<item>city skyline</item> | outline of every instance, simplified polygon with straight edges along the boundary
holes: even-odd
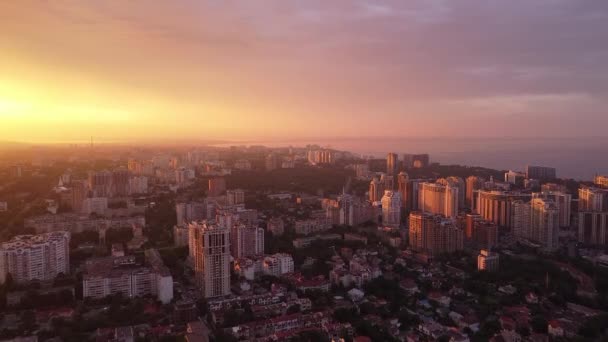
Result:
[[[265,7],[239,2],[190,2],[182,4],[152,2],[59,4],[24,1],[0,3],[0,46],[3,51],[0,88],[0,132],[4,140],[36,143],[86,141],[93,135],[98,141],[213,140],[275,140],[329,137],[383,136],[406,137],[573,137],[604,136],[607,81],[606,46],[608,6],[602,2],[541,1],[532,3],[498,3],[427,1],[268,2]]]

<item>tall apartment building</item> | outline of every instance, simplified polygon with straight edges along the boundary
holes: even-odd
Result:
[[[459,189],[456,187],[449,184],[433,183],[424,182],[420,185],[418,199],[418,210],[434,214],[439,214],[448,217],[456,217],[459,211]]]
[[[145,250],[146,265],[138,264],[134,256],[107,257],[90,259],[86,261],[83,277],[83,297],[101,299],[120,292],[123,296],[130,298],[152,295],[164,304],[170,303],[173,298],[173,279],[168,269],[163,263],[158,250]]]
[[[596,175],[594,178],[594,184],[598,186],[598,187],[605,188],[605,189],[608,188],[608,175]]]
[[[597,212],[604,211],[608,211],[608,189],[602,189],[594,187],[580,187],[579,190],[579,203],[578,208],[579,212],[590,211]]]
[[[473,204],[474,202],[473,212],[481,215],[484,220],[491,221],[498,225],[500,227],[512,228],[513,209],[512,206],[513,202],[519,200],[526,202],[531,198],[530,194],[508,191],[500,191],[496,190],[492,191],[486,190],[478,190],[473,192]]]
[[[194,252],[195,276],[205,298],[211,298],[225,296],[230,294],[230,231],[228,227],[208,221],[191,224],[192,232],[190,236],[193,240],[190,244],[192,245]]]
[[[465,203],[466,185],[464,180],[460,177],[450,176],[450,177],[438,179],[436,183],[447,185],[454,187],[458,189],[458,205],[460,209],[465,208]]]
[[[530,212],[531,208],[529,203],[523,200],[519,200],[512,202],[511,206],[512,218],[511,227],[511,231],[514,236],[522,238],[530,238],[531,234],[531,224],[530,220],[531,216]]]
[[[386,190],[381,200],[382,204],[382,222],[384,226],[393,227],[399,227],[401,220],[401,197],[399,193],[391,190]]]
[[[559,227],[569,227],[571,220],[571,213],[572,195],[568,194],[564,192],[550,191],[546,191],[548,192],[533,193],[531,198],[540,198],[550,200],[554,202],[557,206],[559,211]]]
[[[88,197],[89,190],[88,181],[82,180],[74,180],[71,182],[72,204],[72,210],[77,213],[82,213],[83,204],[84,200]]]
[[[414,212],[409,215],[409,242],[412,250],[432,255],[438,255],[446,253],[451,253],[463,249],[464,232],[458,227],[453,219],[447,218],[440,215],[434,215],[430,213]]]
[[[95,213],[95,214],[100,215],[104,215],[108,207],[108,199],[104,197],[91,197],[83,200],[82,206],[82,213],[88,215]]]
[[[381,200],[384,194],[385,189],[385,185],[376,177],[374,177],[371,181],[369,187],[369,201],[373,203]]]
[[[89,172],[88,176],[89,188],[91,192],[93,197],[113,197],[113,176],[112,172],[105,170],[101,171]]]
[[[465,206],[469,208],[473,208],[473,192],[482,188],[485,181],[482,177],[474,176],[469,176],[466,180],[466,185]]]
[[[112,171],[112,186],[111,191],[113,196],[125,197],[129,195],[129,186],[130,172],[125,168],[123,167]]]
[[[207,218],[207,203],[203,202],[177,202],[176,205],[176,216],[178,225],[184,225],[194,221],[199,221]]]
[[[230,205],[236,205],[245,203],[245,194],[244,190],[240,189],[233,189],[231,190],[227,190],[226,192],[227,200],[227,204]]]
[[[292,256],[288,254],[282,253],[278,253],[276,254],[264,257],[262,266],[262,270],[265,274],[277,277],[287,273],[294,273],[294,262]]]
[[[486,221],[478,214],[466,214],[465,231],[465,239],[477,249],[485,249],[490,250],[498,244],[498,228],[496,224],[492,222]]]
[[[275,153],[271,153],[266,156],[265,161],[265,169],[266,171],[270,171],[275,170],[281,168],[281,160],[280,156]]]
[[[256,226],[239,223],[235,223],[230,229],[230,247],[232,258],[238,258],[251,257],[264,254],[264,229]]]
[[[424,168],[429,166],[430,164],[430,158],[428,154],[404,154],[403,158],[404,160],[404,167],[405,169],[416,168]]]
[[[69,250],[70,232],[60,231],[36,235],[19,235],[7,242],[0,244],[0,283],[4,283],[9,273],[15,283],[22,283],[34,280],[51,280],[61,273],[68,275],[70,271],[69,264]]]
[[[547,180],[552,180],[556,178],[556,169],[551,167],[536,166],[532,166],[528,165],[526,168],[526,178],[530,179]]]
[[[533,198],[531,202],[531,216],[530,220],[532,233],[531,239],[538,242],[547,249],[554,250],[559,247],[558,239],[559,237],[559,209],[554,201],[540,198]]]
[[[173,232],[174,246],[177,247],[184,247],[189,245],[189,230],[188,225],[175,225],[173,228]]]
[[[386,170],[387,175],[392,176],[393,176],[397,174],[398,166],[398,155],[395,153],[389,153],[386,158],[387,164],[387,172]]]
[[[132,176],[129,180],[129,190],[128,190],[130,195],[139,194],[147,194],[148,192],[148,178],[145,176]]]
[[[509,171],[505,173],[504,178],[505,183],[510,183],[508,184],[516,185],[521,187],[524,186],[526,175],[525,173],[509,170]]]
[[[608,212],[588,212],[578,212],[578,241],[586,244],[599,245],[608,245]]]

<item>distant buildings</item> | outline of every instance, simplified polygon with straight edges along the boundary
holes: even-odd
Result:
[[[210,222],[192,223],[191,226],[192,232],[190,236],[192,240],[190,244],[194,249],[195,273],[197,281],[202,291],[203,297],[210,298],[225,296],[230,294],[230,232],[229,227]]]
[[[60,273],[68,275],[70,270],[69,257],[69,249],[70,233],[64,231],[60,232],[54,232],[37,235],[19,235],[7,242],[0,244],[0,283],[5,283],[7,276],[9,273],[15,283],[22,283],[34,280],[52,280]]]
[[[308,151],[307,155],[307,159],[310,164],[313,165],[328,164],[332,164],[335,162],[335,158],[334,154],[331,150],[327,150],[326,149],[322,150],[312,150]]]
[[[233,258],[239,258],[255,256],[264,254],[264,229],[256,226],[241,223],[237,223],[230,227],[230,250]]]
[[[454,220],[439,215],[435,215],[428,213],[414,212],[409,215],[409,240],[412,250],[430,255],[437,255],[445,253],[451,253],[463,249],[463,231],[457,227]]]
[[[482,249],[479,254],[477,260],[478,270],[481,271],[496,272],[499,268],[499,255],[488,250]]]
[[[226,191],[227,203],[229,205],[234,205],[241,204],[245,203],[245,194],[244,190],[240,189],[231,189],[233,190],[228,190]]]
[[[559,246],[558,242],[559,232],[559,210],[555,202],[546,199],[538,198],[533,198],[531,204],[531,217],[530,221],[531,227],[531,234],[530,239],[540,243],[545,248],[549,250],[556,250]]]
[[[469,176],[466,180],[466,185],[465,206],[469,208],[473,208],[473,192],[482,188],[484,181],[484,179],[480,177],[476,176]]]
[[[377,177],[374,177],[371,181],[369,187],[369,201],[373,203],[381,200],[384,194],[385,186]]]
[[[389,153],[386,158],[387,164],[387,172],[386,170],[387,175],[392,176],[396,175],[398,167],[398,155],[395,153]]]
[[[568,194],[564,192],[554,191],[544,191],[546,192],[534,193],[532,194],[532,198],[541,198],[553,201],[556,204],[559,211],[559,227],[570,227],[571,217],[572,195]]]
[[[90,198],[85,198],[82,204],[82,213],[88,215],[94,213],[100,215],[104,215],[108,207],[108,199],[104,197],[92,197]]]
[[[401,196],[399,192],[392,191],[390,190],[386,190],[381,200],[382,204],[382,224],[385,226],[399,228],[401,221]]]
[[[418,205],[418,210],[433,214],[439,214],[448,217],[457,217],[459,210],[459,188],[449,183],[451,182],[443,181],[445,182],[431,183],[426,182],[419,185]]]
[[[225,179],[220,177],[216,178],[213,178],[209,179],[208,184],[208,196],[211,197],[216,197],[222,195],[226,190],[226,186]]]
[[[526,174],[520,172],[509,170],[509,171],[505,173],[504,180],[507,183],[521,187],[523,187],[526,178]]]
[[[428,154],[406,154],[403,156],[404,160],[404,167],[405,169],[416,168],[425,168],[429,166],[430,164],[430,159]]]
[[[94,218],[84,215],[65,213],[67,214],[45,215],[32,217],[24,220],[24,227],[33,228],[37,233],[41,233],[57,231],[68,231],[72,233],[76,233],[86,231],[101,231],[113,228],[130,228],[135,225],[140,226],[145,226],[145,217],[140,215],[122,217],[100,218]]]
[[[281,168],[281,161],[279,156],[275,153],[271,153],[266,156],[265,161],[265,170],[268,171],[272,171]]]
[[[594,177],[594,184],[602,188],[608,188],[608,175],[598,175]]]
[[[526,168],[526,178],[530,179],[547,180],[552,180],[556,178],[556,169],[551,167],[536,166],[532,166],[528,165]]]
[[[282,253],[278,253],[276,254],[264,257],[263,262],[263,273],[267,275],[278,277],[284,274],[294,272],[294,264],[292,256],[288,254]]]
[[[267,223],[267,231],[271,232],[274,235],[279,236],[283,234],[285,229],[284,226],[284,221],[280,218],[276,217],[278,218],[270,218]]]

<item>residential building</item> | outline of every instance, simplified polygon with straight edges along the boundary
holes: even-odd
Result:
[[[387,164],[387,169],[386,174],[390,176],[394,176],[397,174],[398,166],[398,155],[395,153],[389,153],[386,158]]]
[[[236,205],[245,203],[245,194],[244,190],[240,189],[231,189],[233,190],[228,190],[226,191],[227,203],[229,205]]]
[[[465,206],[469,208],[473,208],[473,192],[482,188],[483,184],[485,181],[482,177],[474,176],[469,176],[466,180],[466,185]]]
[[[57,275],[61,274],[68,275],[70,271],[69,256],[69,249],[70,233],[65,231],[60,232],[54,232],[36,235],[22,235],[16,236],[9,241],[0,244],[0,283],[5,283],[7,276],[9,273],[15,283],[22,283],[34,280],[53,280]]]
[[[545,180],[552,180],[556,178],[556,169],[551,167],[536,166],[532,166],[528,165],[526,168],[526,178],[532,179]]]
[[[541,198],[549,200],[555,202],[558,208],[559,212],[559,227],[570,227],[571,217],[572,195],[568,194],[564,192],[550,191],[546,191],[548,192],[533,193],[531,198]]]
[[[264,254],[264,229],[253,225],[249,225],[239,222],[238,222],[230,227],[230,250],[233,258],[241,258],[255,256]]]
[[[578,213],[578,241],[582,243],[594,245],[608,245],[608,212],[596,212],[586,211]]]
[[[98,215],[104,215],[108,207],[108,199],[105,197],[93,197],[91,198],[87,198],[83,200],[82,207],[82,213],[88,215],[94,213]]]
[[[458,228],[453,219],[447,218],[443,216],[420,212],[412,212],[409,217],[409,241],[411,249],[417,252],[425,253],[431,255],[437,255],[445,253],[451,253],[463,249],[463,240],[464,234],[462,230]]]
[[[294,264],[292,256],[288,254],[282,253],[278,253],[276,254],[264,257],[263,262],[263,270],[264,274],[270,275],[278,277],[284,274],[294,272]]]
[[[524,182],[526,178],[526,174],[520,172],[509,170],[509,171],[505,173],[505,180],[504,178],[505,183],[507,183],[521,187],[525,186],[524,185]]]
[[[439,214],[448,217],[457,217],[459,210],[459,191],[458,187],[452,186],[446,180],[445,182],[431,183],[427,182],[420,184],[418,198],[419,202],[418,206],[418,210],[434,214]]]
[[[604,189],[593,187],[588,187],[584,186],[579,189],[579,201],[578,208],[579,212],[586,211],[592,211],[599,212],[608,211],[608,189]]]
[[[175,225],[173,228],[173,232],[174,246],[177,247],[182,247],[189,246],[189,229],[187,225]]]
[[[192,234],[190,238],[194,240],[192,244],[194,250],[195,270],[196,279],[202,291],[203,297],[210,298],[225,296],[230,294],[230,231],[228,227],[210,221],[191,223]]]
[[[477,266],[478,270],[480,271],[497,272],[499,268],[499,254],[495,253],[488,250],[482,249],[479,254],[477,260],[478,261]]]
[[[134,256],[93,258],[86,261],[83,277],[83,297],[101,299],[120,292],[123,296],[130,298],[152,295],[164,304],[170,303],[173,297],[173,279],[167,267],[162,263],[162,259],[157,250],[145,250],[146,265],[138,265]]]
[[[481,215],[484,220],[495,222],[499,227],[506,228],[511,228],[513,215],[512,206],[512,202],[519,200],[526,202],[530,200],[531,196],[532,195],[524,193],[511,191],[487,190],[478,190],[474,192],[474,197],[473,201],[474,205],[473,212]]]
[[[382,198],[384,194],[385,189],[385,185],[376,177],[375,177],[371,180],[369,188],[369,201],[373,203],[375,202],[379,202]]]
[[[558,242],[559,232],[559,210],[556,203],[550,200],[539,198],[533,198],[531,202],[531,217],[530,221],[531,225],[531,240],[538,242],[545,248],[549,250],[556,250],[559,246]]]
[[[207,218],[207,203],[203,201],[204,202],[180,202],[176,203],[176,216],[178,225],[184,225],[194,221],[199,221]]]
[[[390,190],[386,190],[381,200],[382,204],[382,224],[385,226],[399,228],[401,221],[401,197],[400,193]]]
[[[498,244],[498,227],[494,222],[486,221],[478,214],[467,214],[466,218],[465,239],[477,249],[485,249],[490,250]]]
[[[594,184],[599,187],[604,188],[608,188],[608,175],[596,175],[594,178]]]

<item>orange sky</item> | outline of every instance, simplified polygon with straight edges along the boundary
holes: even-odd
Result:
[[[599,128],[608,124],[605,106],[608,81],[606,77],[607,5],[575,5],[566,1],[492,5],[477,1],[448,2],[442,1],[266,1],[262,3],[246,1],[87,1],[69,2],[18,0],[0,2],[0,140],[47,142],[88,140],[91,135],[102,141],[174,139],[254,139],[335,136],[441,136],[534,135],[542,128],[546,135],[605,134]]]

